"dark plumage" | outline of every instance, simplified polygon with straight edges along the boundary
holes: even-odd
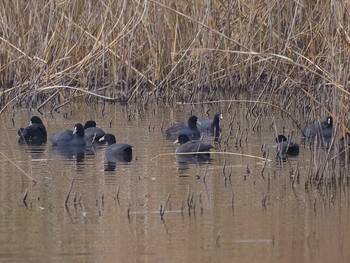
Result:
[[[110,162],[116,162],[121,161],[130,162],[132,159],[132,147],[134,146],[127,144],[122,144],[116,143],[116,139],[114,135],[110,134],[106,134],[98,141],[102,142],[106,142],[109,144],[108,145],[105,151],[105,161]]]
[[[287,138],[283,135],[278,135],[276,139],[277,145],[277,153],[278,157],[285,158],[287,155],[294,156],[299,154],[299,146],[297,143],[287,140]]]
[[[185,134],[181,134],[177,137],[179,138],[173,143],[177,143],[181,144],[177,147],[176,152],[177,153],[188,153],[201,154],[201,152],[208,152],[213,147],[212,145],[198,140],[194,140],[190,141],[189,137]],[[209,155],[208,153],[205,154]]]
[[[20,128],[18,131],[18,135],[20,136],[20,140],[26,142],[32,142],[39,141],[44,143],[47,139],[47,132],[45,127],[41,119],[37,116],[33,116],[30,121],[29,125],[28,126],[24,128]]]
[[[328,116],[325,123],[318,123],[310,124],[305,127],[303,131],[303,137],[306,138],[306,139],[309,144],[313,143],[313,142],[316,136],[318,140],[322,144],[327,143],[331,140],[332,136],[332,132],[333,120],[331,116]]]
[[[200,120],[200,124],[201,123],[198,127],[199,131],[204,133],[208,133],[217,138],[220,136],[221,131],[220,124],[220,119],[221,121],[223,117],[221,113],[216,113],[218,114],[215,114],[213,119],[208,119]]]
[[[99,127],[96,126],[96,122],[92,120],[90,120],[86,122],[84,126],[84,136],[86,141],[90,143],[94,142],[92,141],[98,142],[100,138],[101,138],[105,135],[105,131]]]
[[[69,130],[68,130],[51,135],[53,136],[50,138],[50,142],[51,140],[53,146],[85,146],[86,144],[84,136],[84,129],[82,124],[81,123],[77,123],[74,127],[73,131]]]
[[[168,128],[165,133],[166,133],[166,138],[170,140],[175,140],[181,134],[185,134],[192,140],[196,140],[200,138],[200,132],[197,126],[197,124],[201,125],[196,116],[190,116],[188,120],[188,124],[180,123],[181,124],[176,124]]]

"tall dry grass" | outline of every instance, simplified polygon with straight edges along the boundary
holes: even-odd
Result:
[[[283,107],[300,108],[313,114],[318,108],[333,114],[343,124],[348,112],[349,80],[349,1],[276,1],[194,1],[111,1],[105,0],[91,1],[28,1],[0,1],[0,67],[1,101],[3,106],[10,101],[40,104],[56,100],[65,101],[85,93],[94,94],[122,101],[139,101],[152,96],[162,98],[168,102],[238,98],[247,94],[251,98],[266,101]]]

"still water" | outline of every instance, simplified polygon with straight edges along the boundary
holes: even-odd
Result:
[[[17,129],[27,125],[30,117],[39,113],[29,110],[9,110],[0,116],[0,150],[0,262],[7,262],[319,262],[350,262],[350,234],[349,191],[348,186],[305,189],[305,179],[309,171],[312,151],[302,148],[300,155],[281,165],[275,161],[274,132],[271,127],[273,113],[268,113],[261,117],[259,129],[254,128],[255,120],[247,115],[245,107],[220,105],[202,107],[178,106],[171,108],[151,105],[148,110],[116,105],[99,106],[80,104],[61,109],[59,113],[44,112],[42,118],[50,135],[58,131],[73,127],[75,123],[93,119],[105,130],[116,135],[118,142],[134,145],[134,155],[131,163],[117,165],[115,171],[104,171],[104,147],[98,147],[84,154],[55,152],[49,141],[45,146],[32,146],[18,145]],[[191,113],[208,118],[218,111],[224,114],[221,145],[217,145],[211,161],[207,163],[178,163],[174,154],[175,144],[164,139],[164,130],[176,121],[185,122]],[[286,119],[280,119],[276,116],[276,125],[279,130],[296,128]],[[262,146],[268,154],[266,162],[262,157]],[[36,185],[32,184],[24,173],[34,178]],[[295,130],[294,139],[300,142],[299,133]],[[297,169],[299,173],[298,181],[292,179]],[[23,202],[25,194],[27,207]],[[160,210],[164,211],[162,219]]]

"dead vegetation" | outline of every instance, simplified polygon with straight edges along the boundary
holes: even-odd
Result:
[[[0,5],[0,13],[2,18],[0,22],[1,72],[0,80],[2,105],[9,101],[37,106],[46,100],[63,102],[81,94],[100,95],[118,101],[140,101],[150,96],[170,102],[177,101],[197,101],[235,97],[254,94],[257,99],[260,92],[265,95],[272,94],[288,95],[297,93],[305,97],[305,103],[315,107],[321,106],[330,111],[340,113],[348,98],[349,46],[349,2],[309,1],[290,2],[286,1],[166,1],[90,1],[76,2],[52,0],[35,2],[21,1],[3,1]]]

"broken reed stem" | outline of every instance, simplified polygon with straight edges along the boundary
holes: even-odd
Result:
[[[117,202],[119,205],[119,198],[120,190],[120,186],[118,186],[117,191],[117,192],[114,198]]]
[[[187,205],[190,206],[190,201],[191,189],[191,185],[188,186],[187,199]]]
[[[223,176],[226,178],[225,170],[226,166],[226,159],[224,159],[224,163],[222,169]]]
[[[166,208],[167,205],[169,201],[171,194],[168,194],[166,201],[164,205],[164,208],[161,204],[160,215],[162,220],[164,219],[164,215]]]
[[[74,176],[71,181],[69,189],[65,202],[65,203],[66,208],[69,200],[69,199],[73,186],[73,185],[75,181],[75,176]]]
[[[25,193],[24,193],[22,201],[25,206],[27,207],[27,200],[26,202],[28,194],[28,189],[26,189]]]
[[[221,247],[220,246],[219,240],[221,236],[221,231],[219,231],[216,238],[216,243],[217,247]]]

